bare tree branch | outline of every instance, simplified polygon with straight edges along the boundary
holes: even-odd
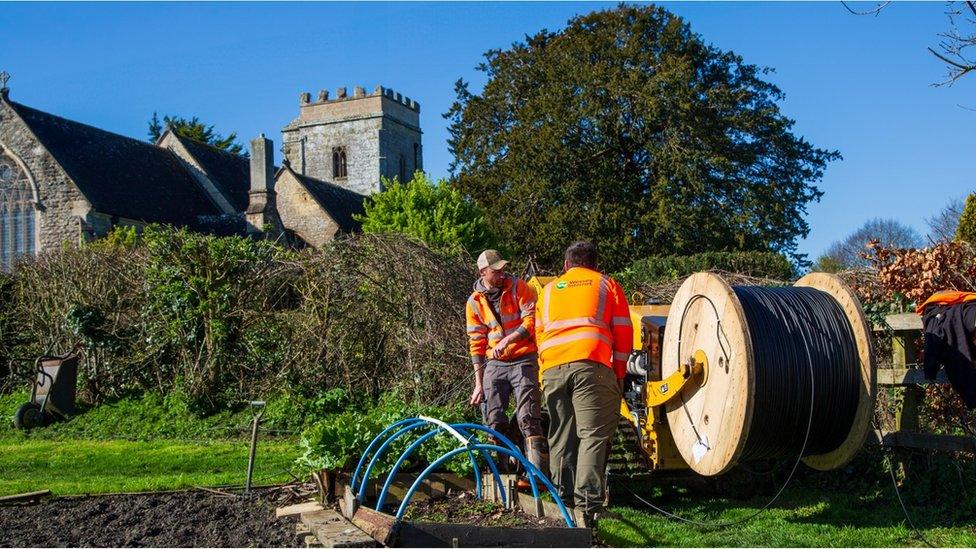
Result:
[[[946,64],[949,69],[947,79],[935,86],[950,86],[964,76],[976,70],[976,62],[966,56],[967,48],[976,47],[976,30],[965,32],[960,31],[960,22],[976,26],[976,19],[965,17],[961,9],[950,8],[946,13],[950,23],[950,30],[938,35],[944,39],[939,44],[940,52],[932,48],[927,48],[935,57]],[[976,15],[976,2],[966,0],[965,4],[971,14]]]
[[[862,12],[857,11],[851,8],[846,1],[842,0],[840,1],[848,11],[854,15],[863,16],[869,15],[873,15],[877,16],[887,5],[891,3],[891,1],[880,2],[876,5],[874,9]]]

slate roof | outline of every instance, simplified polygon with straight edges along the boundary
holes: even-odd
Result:
[[[215,216],[221,213],[206,195],[197,182],[174,153],[164,148],[46,113],[12,101],[8,102],[43,145],[58,162],[97,212],[145,222],[155,222],[197,227],[199,216]]]
[[[339,227],[341,232],[349,233],[361,230],[361,223],[352,218],[353,214],[363,214],[366,196],[338,186],[331,183],[300,174],[286,167],[298,180],[301,184],[305,186],[315,199],[335,221]]]
[[[192,156],[199,162],[210,179],[218,188],[222,195],[226,197],[235,210],[241,212],[246,211],[248,206],[250,182],[250,159],[186,137],[174,133],[175,136]]]

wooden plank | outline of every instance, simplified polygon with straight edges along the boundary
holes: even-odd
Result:
[[[47,489],[45,490],[37,491],[0,497],[0,503],[5,503],[27,501],[51,495],[51,491]]]
[[[459,524],[418,522],[403,522],[396,547],[592,547],[592,531],[587,528],[540,528],[489,527]]]
[[[892,350],[892,363],[894,368],[906,368],[908,364],[915,363],[917,355],[917,347],[916,343],[917,337],[916,333],[896,335],[891,338]]]
[[[895,424],[899,432],[903,433],[908,432],[917,432],[919,429],[919,410],[924,399],[925,390],[919,386],[913,385],[905,388],[901,406],[896,410],[895,417]]]
[[[875,431],[869,434],[868,443],[885,446],[948,451],[976,452],[976,438],[967,436],[939,435],[927,433],[919,433],[896,431]]]
[[[923,369],[910,367],[908,368],[878,368],[878,386],[901,386],[935,384],[942,384],[949,383],[944,370],[939,370],[935,381],[926,380]]]
[[[391,546],[396,536],[397,522],[393,516],[364,507],[360,507],[355,513],[352,519],[353,524],[383,546]]]
[[[306,525],[324,547],[377,547],[376,541],[338,513],[330,508],[318,511],[300,514],[302,523]]]
[[[903,313],[899,314],[889,315],[885,317],[886,325],[876,324],[872,327],[875,332],[887,331],[889,329],[898,332],[920,331],[923,327],[921,317],[915,313]]]
[[[322,505],[315,501],[306,502],[277,508],[275,511],[275,516],[280,517],[296,515],[308,512],[318,511],[323,509]]]

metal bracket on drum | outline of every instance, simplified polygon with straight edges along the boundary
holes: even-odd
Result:
[[[648,381],[647,386],[647,406],[652,407],[662,406],[676,397],[687,386],[693,381],[697,381],[699,386],[703,386],[707,380],[708,362],[706,355],[702,350],[697,350],[687,363],[681,364],[676,371],[663,380],[659,381]]]

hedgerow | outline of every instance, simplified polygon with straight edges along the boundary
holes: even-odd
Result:
[[[1,306],[10,308],[0,329],[0,352],[25,359],[49,352],[65,352],[80,342],[85,356],[78,376],[82,401],[96,403],[145,392],[185,394],[191,409],[206,413],[240,406],[243,401],[275,394],[294,394],[310,400],[334,387],[372,398],[395,386],[416,402],[449,402],[468,383],[462,309],[472,274],[464,258],[444,256],[404,237],[392,235],[362,235],[336,241],[320,251],[293,252],[267,241],[233,237],[216,237],[161,227],[149,227],[135,240],[129,232],[77,248],[69,247],[20,262],[11,280],[0,279],[0,291],[11,296]],[[29,376],[30,361],[14,362],[20,373]]]

